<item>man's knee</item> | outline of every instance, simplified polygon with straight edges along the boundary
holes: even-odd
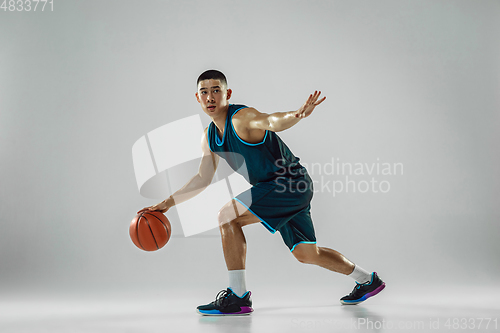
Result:
[[[307,255],[306,255],[301,252],[297,251],[293,251],[292,253],[295,257],[300,263],[305,263],[305,264],[309,263],[309,259]]]
[[[238,223],[236,214],[234,208],[231,204],[227,204],[219,210],[218,215],[218,220],[219,228],[226,227],[233,225]]]
[[[297,260],[302,263],[309,264],[307,263],[311,263],[311,259],[309,254],[308,256],[308,253],[295,249],[292,253]]]
[[[292,253],[297,260],[302,263],[308,264],[312,264],[314,263],[317,256],[317,249],[315,245],[313,249],[311,246],[305,246],[300,244],[295,247],[295,248],[292,252]]]

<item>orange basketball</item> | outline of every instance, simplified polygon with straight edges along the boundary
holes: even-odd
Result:
[[[146,212],[142,212],[136,216],[132,221],[129,228],[130,236],[134,244],[139,248],[146,251],[155,251],[161,249],[169,241],[171,233],[171,226],[169,221],[164,214],[157,211],[148,211]]]

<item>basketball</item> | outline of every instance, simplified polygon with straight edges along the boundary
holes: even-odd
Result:
[[[171,226],[169,221],[164,214],[157,211],[145,211],[135,216],[130,225],[129,232],[133,243],[139,248],[145,251],[155,251],[161,249],[169,241],[171,233]]]

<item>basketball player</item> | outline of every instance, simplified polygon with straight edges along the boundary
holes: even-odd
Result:
[[[251,291],[247,291],[245,277],[246,242],[242,227],[259,222],[272,233],[279,231],[285,244],[300,263],[313,264],[349,276],[355,280],[356,286],[350,294],[341,298],[340,303],[348,305],[357,304],[375,295],[384,289],[385,283],[378,277],[376,272],[370,273],[347,259],[340,253],[329,248],[317,246],[314,229],[310,214],[310,204],[313,194],[312,181],[306,170],[276,133],[290,128],[310,115],[326,98],[319,99],[320,92],[312,93],[305,103],[296,111],[267,114],[259,112],[255,108],[229,103],[233,90],[228,89],[226,78],[223,73],[215,70],[208,70],[200,75],[197,81],[198,88],[195,95],[203,110],[212,120],[209,126],[205,129],[201,144],[203,154],[198,173],[182,188],[161,203],[143,209],[139,212],[150,210],[165,213],[168,209],[197,195],[211,183],[219,161],[219,157],[223,157],[234,170],[238,170],[242,163],[230,153],[243,156],[248,173],[247,177],[252,187],[231,200],[219,210],[218,218],[224,256],[229,275],[229,288],[218,293],[215,300],[209,304],[198,306],[197,311],[203,315],[243,315],[252,313]]]

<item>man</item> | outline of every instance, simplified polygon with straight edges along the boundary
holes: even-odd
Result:
[[[240,315],[249,314],[253,311],[250,291],[246,289],[245,273],[246,243],[242,227],[255,223],[261,223],[272,233],[279,231],[285,243],[299,262],[318,265],[327,269],[350,276],[356,281],[356,286],[351,293],[340,300],[342,304],[357,304],[378,293],[384,289],[385,283],[377,276],[376,272],[370,273],[351,262],[337,251],[324,247],[318,247],[310,214],[310,204],[313,194],[312,181],[306,170],[276,133],[290,128],[311,114],[326,98],[319,99],[321,92],[312,93],[305,103],[296,111],[280,112],[269,114],[262,113],[253,108],[242,105],[228,104],[233,91],[227,87],[226,77],[220,71],[208,70],[200,75],[197,82],[198,89],[195,95],[203,110],[213,120],[204,132],[201,145],[203,153],[198,173],[182,188],[161,203],[138,211],[155,210],[164,213],[173,206],[194,197],[210,184],[217,168],[219,157],[223,157],[234,170],[241,170],[244,161],[247,173],[245,176],[253,187],[234,198],[220,209],[218,217],[224,255],[229,275],[229,288],[220,292],[210,304],[198,306],[197,311],[203,315]]]

